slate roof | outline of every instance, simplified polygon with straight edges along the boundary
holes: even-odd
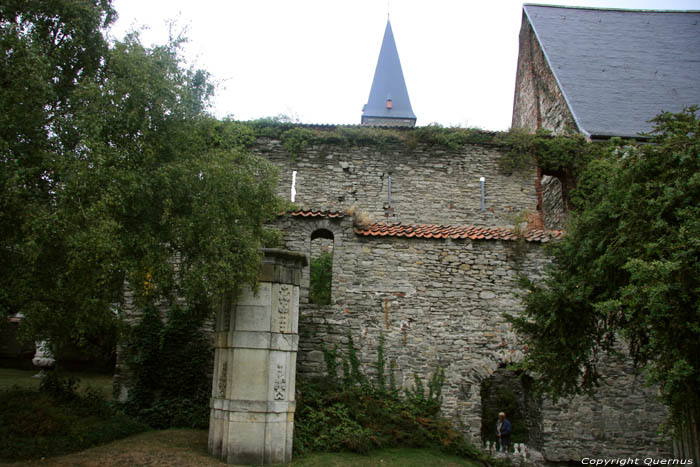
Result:
[[[518,240],[518,235],[510,229],[469,226],[459,226],[427,224],[398,224],[375,223],[366,228],[353,228],[356,235],[371,237],[384,236],[415,238],[487,240]],[[565,232],[561,230],[538,230],[530,229],[522,232],[526,241],[546,243],[551,240],[562,238]],[[286,213],[292,217],[315,218],[344,218],[343,212],[333,211],[309,210],[300,210]]]
[[[370,117],[416,119],[411,106],[397,49],[390,22],[388,19],[367,104],[363,108],[363,118]],[[386,103],[389,98],[392,102],[392,108],[388,109]]]
[[[580,130],[588,136],[615,136],[632,137],[652,129],[648,121],[662,111],[678,112],[688,105],[700,104],[700,11],[656,11],[579,8],[525,4],[523,8]]]

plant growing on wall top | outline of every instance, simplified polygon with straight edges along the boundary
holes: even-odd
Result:
[[[305,128],[297,127],[288,130],[281,134],[281,140],[285,149],[295,157],[299,156],[314,139],[314,132]]]

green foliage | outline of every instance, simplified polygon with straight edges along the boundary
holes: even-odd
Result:
[[[79,381],[78,379],[71,376],[61,376],[57,371],[49,371],[43,375],[40,382],[39,391],[44,393],[61,402],[71,402],[78,398],[79,396],[77,392]]]
[[[56,173],[60,165],[70,163],[59,156],[62,150],[75,150],[79,138],[72,117],[77,105],[75,96],[78,88],[90,82],[99,72],[107,45],[100,31],[116,18],[110,0],[79,1],[59,0],[53,2],[9,0],[0,4],[0,104],[3,110],[0,120],[0,260],[0,315],[21,311],[31,314],[32,308],[50,309],[59,322],[63,312],[75,306],[66,284],[61,284],[61,268],[54,268],[55,261],[72,261],[55,237],[63,233],[63,219],[58,217],[55,208],[55,195],[61,185]],[[104,316],[84,320],[104,330]],[[71,336],[80,340],[81,329],[72,329]]]
[[[331,302],[332,276],[332,269],[333,257],[332,253],[323,251],[318,257],[311,259],[310,272],[309,298],[311,303],[321,306],[329,305]]]
[[[599,158],[618,142],[589,142],[580,134],[552,136],[547,130],[538,130],[535,135],[519,129],[513,129],[508,132],[501,134],[496,137],[497,144],[505,149],[498,161],[500,171],[508,175],[514,172],[533,171],[536,167],[541,170],[542,174],[554,176],[561,182],[563,202],[569,210],[573,208],[571,197],[571,191],[576,187],[579,176],[588,163]]]
[[[488,144],[494,142],[495,133],[483,131],[478,129],[448,128],[443,127],[437,124],[433,124],[423,127],[418,127],[411,131],[410,135],[415,141],[435,146],[440,146],[452,149],[457,149],[466,144]]]
[[[257,135],[249,126],[213,119],[206,114],[213,87],[206,72],[185,66],[181,54],[183,39],[177,38],[162,46],[144,47],[135,33],[109,44],[103,34],[115,15],[109,0],[40,2],[11,0],[0,3],[0,107],[4,108],[0,121],[0,296],[0,314],[23,312],[22,332],[28,340],[47,338],[58,356],[70,343],[90,344],[106,330],[115,328],[115,313],[123,304],[125,283],[131,284],[137,304],[144,306],[155,300],[181,297],[198,313],[208,313],[223,290],[236,290],[243,284],[255,285],[260,260],[259,247],[280,240],[263,225],[285,207],[276,196],[276,169],[268,162],[247,152]]]
[[[700,397],[697,391],[700,380],[700,279],[700,124],[697,106],[676,114],[663,113],[654,119],[655,127],[650,144],[621,146],[599,158],[591,160],[582,172],[572,199],[577,211],[572,217],[566,238],[553,247],[554,265],[543,283],[524,282],[530,293],[524,297],[526,309],[522,315],[512,318],[515,328],[528,342],[529,348],[523,367],[547,378],[539,378],[540,388],[555,398],[572,394],[594,392],[600,380],[599,360],[606,351],[614,351],[616,342],[622,338],[650,384],[657,384],[674,423],[683,424],[688,414],[700,421]]]
[[[484,131],[478,129],[446,128],[436,125],[409,129],[344,126],[324,126],[302,125],[282,116],[278,116],[240,123],[251,128],[258,137],[263,137],[279,139],[283,142],[285,149],[296,157],[310,145],[375,146],[381,151],[385,151],[390,145],[397,145],[412,149],[419,143],[455,150],[466,144],[497,144],[497,133]]]
[[[333,349],[328,350],[322,342],[322,350],[324,358],[324,362],[326,367],[326,384],[330,387],[338,387],[338,348],[336,344]]]
[[[392,360],[390,365],[389,384],[389,393],[395,396],[398,394],[398,389],[396,384],[395,375],[397,367],[396,362]]]
[[[125,359],[132,376],[128,399],[124,405],[126,412],[159,429],[174,427],[207,428],[209,419],[208,403],[211,393],[211,379],[206,370],[212,366],[212,350],[206,336],[201,329],[202,319],[191,312],[176,307],[170,310],[164,323],[156,307],[145,308],[141,321],[134,327],[125,352]]]
[[[349,372],[349,378],[345,380],[346,387],[358,387],[366,389],[370,387],[367,379],[361,369],[361,363],[356,350],[351,332],[348,332],[347,357],[349,364],[350,371]]]
[[[242,122],[242,124],[251,127],[258,137],[263,137],[280,139],[282,134],[296,126],[292,119],[285,115],[279,115],[274,117],[266,117],[247,122]]]
[[[418,374],[414,374],[414,387],[405,389],[405,396],[407,401],[425,413],[434,415],[438,414],[442,403],[442,388],[444,384],[444,369],[438,366],[434,372],[428,384],[428,395],[426,396],[422,380]]]
[[[552,135],[546,130],[538,130],[535,134],[519,129],[513,129],[506,133],[500,134],[496,141],[507,149],[499,160],[499,166],[503,172],[508,173],[539,167],[546,173],[557,173],[569,170],[574,174],[578,174],[590,160],[599,156],[603,151],[607,149],[607,145],[598,143],[590,143],[581,135]]]
[[[385,368],[384,345],[385,338],[384,333],[380,331],[379,343],[377,350],[377,391],[385,393],[386,389]]]
[[[308,129],[300,127],[294,127],[281,134],[281,140],[286,150],[293,155],[296,156],[300,155],[314,138],[314,133]]]
[[[401,399],[393,381],[393,370],[390,376],[390,390],[387,391],[379,376],[374,383],[362,372],[350,333],[347,353],[342,359],[345,376],[341,385],[331,376],[319,379],[300,380],[297,385],[297,404],[294,435],[294,449],[297,454],[322,451],[347,451],[365,453],[371,450],[389,447],[431,447],[472,459],[485,460],[483,454],[475,448],[447,421],[439,416],[442,387],[444,383],[444,371],[438,368],[429,382],[429,393],[427,397],[419,387],[406,392],[407,397]],[[337,347],[330,351],[323,349],[329,375],[335,375],[337,371]],[[377,368],[386,368],[382,350],[378,356]],[[417,384],[422,385],[420,378],[416,378]]]
[[[40,392],[17,388],[0,392],[0,437],[3,441],[0,445],[0,461],[13,461],[53,456],[85,449],[138,433],[149,429],[146,425],[115,410],[104,398],[101,392],[88,387],[80,393],[76,389],[77,381],[63,378],[51,371],[44,377]]]

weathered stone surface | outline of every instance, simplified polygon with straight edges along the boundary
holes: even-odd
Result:
[[[305,256],[288,254],[278,250],[266,250],[258,293],[253,293],[250,289],[244,290],[236,304],[226,300],[217,315],[215,366],[213,378],[209,438],[209,452],[219,458],[235,464],[284,464],[291,461],[295,388],[296,353],[298,344],[297,334],[299,286],[294,284],[294,277],[301,278],[300,270],[306,263]]]
[[[512,243],[500,241],[442,240],[388,237],[360,238],[353,231],[351,218],[318,220],[282,218],[278,221],[289,248],[308,252],[311,234],[318,228],[330,229],[334,235],[332,305],[322,308],[308,304],[308,270],[304,272],[301,288],[299,362],[297,371],[303,374],[321,374],[325,368],[319,348],[323,342],[328,348],[338,343],[342,350],[350,329],[367,372],[374,372],[379,334],[385,335],[385,358],[396,363],[395,379],[400,385],[411,386],[414,372],[426,379],[439,364],[446,370],[443,412],[463,425],[476,444],[481,441],[481,397],[478,388],[498,367],[522,359],[524,349],[503,315],[518,313],[523,307],[517,296],[519,275],[524,274],[533,279],[540,278],[549,260],[539,244],[527,244],[517,250]],[[532,412],[541,415],[542,424],[537,423],[537,443],[548,461],[580,460],[582,453],[606,457],[636,451],[636,455],[667,455],[669,447],[656,432],[665,415],[664,409],[634,376],[630,361],[606,361],[610,376],[595,400],[581,397],[564,406],[544,401]],[[627,420],[630,406],[643,409],[637,424],[616,425],[617,420]],[[625,434],[633,433],[636,443],[630,443]],[[443,260],[452,256],[460,260],[454,263]],[[601,406],[607,407],[604,415],[600,410]]]
[[[362,237],[354,234],[352,218],[278,217],[286,248],[313,256],[311,237],[322,230],[331,233],[332,240],[321,245],[333,253],[331,305],[322,307],[308,304],[309,267],[290,275],[270,269],[268,279],[291,278],[293,302],[298,298],[300,305],[291,309],[291,328],[280,326],[280,316],[261,323],[249,315],[239,324],[235,314],[219,314],[217,342],[227,342],[217,355],[212,420],[224,417],[224,406],[216,403],[231,394],[235,340],[231,333],[267,333],[271,352],[283,351],[292,355],[281,379],[268,373],[268,397],[283,378],[288,392],[295,381],[294,365],[300,374],[319,374],[326,370],[320,346],[345,348],[350,330],[367,373],[376,372],[376,356],[380,333],[384,335],[386,362],[396,362],[395,379],[400,385],[412,386],[414,372],[427,379],[439,364],[446,372],[443,413],[457,421],[477,444],[480,440],[482,403],[479,388],[500,366],[521,360],[525,349],[504,318],[505,313],[515,314],[523,309],[517,294],[520,273],[537,280],[550,261],[540,244],[489,240],[445,240],[387,237]],[[253,149],[280,167],[279,195],[289,196],[292,170],[297,170],[297,203],[309,209],[340,209],[353,204],[370,212],[378,221],[503,227],[511,225],[516,212],[537,212],[536,173],[506,176],[497,169],[498,150],[490,146],[466,145],[456,150],[439,150],[419,143],[411,150],[390,143],[383,151],[375,147],[312,146],[294,158],[275,140],[261,139]],[[669,447],[655,431],[666,414],[650,389],[644,389],[628,360],[610,359],[602,363],[609,377],[594,400],[581,397],[555,405],[544,400],[538,410],[542,420],[539,438],[547,461],[580,460],[581,453],[601,458],[622,456],[634,449],[636,456],[669,455]],[[210,439],[230,439],[241,426],[212,424]],[[268,342],[265,336],[251,338],[240,335],[245,351],[255,351]],[[479,177],[486,176],[487,212],[481,213]],[[392,169],[392,211],[385,211],[388,168]],[[271,336],[292,336],[299,330],[297,365],[293,339],[289,344]],[[292,430],[279,420],[277,439],[291,435]],[[228,459],[228,449],[216,443],[209,450]],[[270,285],[269,307],[277,293]],[[253,296],[244,306],[260,306]],[[347,162],[351,170],[343,171],[338,162]],[[257,330],[267,321],[271,327],[266,331]],[[282,402],[294,402],[292,392]],[[293,405],[289,405],[287,415],[293,416]]]
[[[292,182],[292,172],[296,171],[296,203],[300,206],[316,210],[340,210],[353,205],[366,211],[379,221],[411,223],[472,224],[483,226],[509,226],[516,212],[536,209],[535,173],[504,175],[495,162],[500,153],[496,148],[486,145],[466,145],[458,149],[443,150],[424,144],[417,144],[409,150],[401,143],[389,144],[382,150],[375,146],[344,147],[325,145],[313,145],[294,157],[276,140],[261,138],[252,149],[280,168],[278,194],[288,199]],[[481,212],[481,190],[479,180],[480,176],[486,177],[486,212]],[[391,210],[388,209],[388,174],[391,173]],[[347,163],[352,170],[340,170],[339,162]],[[334,158],[326,158],[332,153]]]
[[[513,128],[524,128],[533,131],[540,128],[548,129],[557,135],[571,131],[576,131],[577,127],[563,95],[549,66],[529,21],[523,20],[519,38],[520,43],[512,124]]]

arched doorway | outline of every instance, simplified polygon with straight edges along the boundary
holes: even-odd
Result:
[[[532,378],[524,374],[503,367],[498,369],[488,378],[482,381],[481,388],[481,396],[482,418],[481,435],[482,441],[496,442],[496,423],[499,412],[504,412],[512,425],[512,432],[511,439],[512,443],[523,443],[532,448],[540,449],[542,444],[542,427],[541,402],[534,392]]]

